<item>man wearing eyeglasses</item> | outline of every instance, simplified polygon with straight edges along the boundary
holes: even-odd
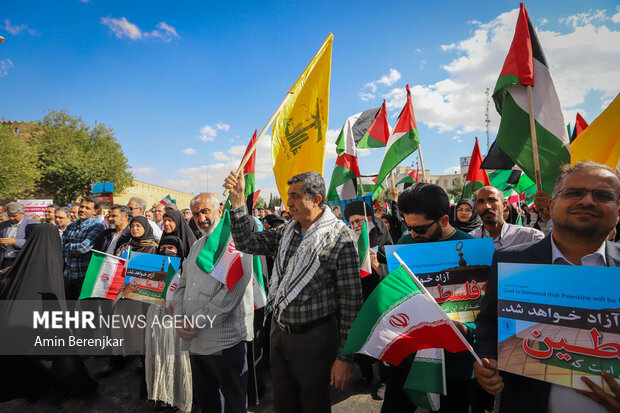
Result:
[[[484,224],[469,233],[474,237],[479,238],[492,237],[494,241],[495,250],[502,248],[526,243],[539,240],[544,238],[544,233],[532,227],[525,227],[508,223],[504,221],[503,213],[508,206],[508,202],[500,190],[491,186],[485,186],[478,190],[476,197],[476,209]]]
[[[552,384],[504,372],[500,376],[497,369],[497,262],[600,266],[620,267],[620,245],[605,240],[617,224],[620,213],[620,174],[609,167],[591,162],[584,162],[574,165],[566,165],[562,168],[549,203],[554,224],[552,233],[540,241],[507,248],[495,253],[485,297],[477,321],[475,348],[484,365],[474,364],[474,373],[482,388],[492,395],[500,394],[500,411],[505,412],[589,412],[620,411],[620,387],[606,372],[601,372],[602,380],[606,381],[614,394],[605,393],[602,388],[585,377],[580,378],[593,392],[588,392]]]
[[[133,197],[129,200],[127,205],[131,211],[133,217],[139,216],[143,216],[146,208],[146,203],[144,199],[137,197]],[[162,235],[162,229],[153,221],[149,219],[148,221],[153,231],[153,235],[155,240],[159,242]]]
[[[448,196],[444,190],[437,185],[425,183],[418,183],[408,188],[398,196],[398,206],[408,233],[400,238],[398,244],[421,243],[470,239],[474,237],[451,226],[449,222],[449,213],[450,205]],[[472,357],[468,352],[450,353],[445,351],[447,396],[440,395],[441,412],[469,412],[469,396],[470,388],[473,383],[472,376]],[[397,412],[414,412],[417,407],[411,401],[403,387],[415,357],[415,352],[404,359],[399,366],[390,366],[382,413]],[[455,320],[456,325],[467,339],[473,338],[473,323],[461,323]]]

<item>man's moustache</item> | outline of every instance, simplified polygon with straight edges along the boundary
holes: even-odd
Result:
[[[567,211],[568,213],[577,212],[591,212],[597,216],[595,217],[600,217],[602,216],[601,211],[596,208],[589,207],[585,207],[581,206],[582,207],[576,207],[568,208]]]

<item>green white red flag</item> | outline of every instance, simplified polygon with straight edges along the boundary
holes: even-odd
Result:
[[[392,170],[401,162],[418,148],[419,142],[419,138],[409,86],[406,86],[407,96],[406,102],[400,114],[393,131],[388,140],[382,163],[379,172],[375,192],[376,194],[378,188]]]
[[[255,171],[256,155],[256,151],[254,151],[244,166],[243,172],[245,181],[245,192],[246,202],[249,212],[255,204],[258,195],[255,191]],[[256,129],[250,141],[247,146],[244,154],[242,159],[246,158],[245,157],[256,141],[257,135],[257,131]]]
[[[370,261],[369,246],[369,233],[368,229],[367,220],[365,219],[357,241],[359,261],[360,267],[360,276],[363,278],[373,273]]]
[[[206,241],[202,249],[199,253],[196,259],[197,266],[203,271],[225,285],[230,292],[244,274],[242,265],[241,254],[236,248],[230,230],[230,213],[228,209],[225,209],[222,218]]]
[[[477,137],[476,137],[473,151],[471,157],[465,184],[464,183],[463,190],[462,199],[467,198],[473,198],[476,191],[484,186],[490,185],[490,181],[486,171],[487,170],[481,169],[482,161],[483,161],[480,150]]]
[[[87,269],[79,299],[92,298],[101,298],[111,300],[115,299],[125,278],[125,264],[126,260],[100,251],[92,250],[91,258]]]
[[[253,258],[253,276],[252,281],[254,297],[254,309],[256,310],[262,308],[266,305],[267,301],[267,297],[265,289],[264,281],[261,258],[260,256],[254,255]]]
[[[346,120],[338,139],[339,144],[342,144],[344,148],[342,152],[337,148],[339,155],[336,160],[336,164],[331,177],[330,184],[327,194],[327,201],[336,201],[357,198],[357,180],[360,174],[356,152],[353,128],[358,118],[361,114],[356,114]]]
[[[173,203],[173,200],[170,195],[168,195],[161,200],[158,202],[164,205],[169,205],[167,204]]]
[[[494,90],[493,97],[497,110],[502,118],[496,140],[500,147],[531,179],[535,181],[535,174],[529,116],[527,86],[532,85],[533,107],[543,190],[551,195],[561,165],[570,162],[570,148],[568,134],[563,117],[561,106],[552,80],[547,62],[525,6],[521,3],[514,38]]]

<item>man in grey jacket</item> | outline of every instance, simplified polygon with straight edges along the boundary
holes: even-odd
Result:
[[[23,205],[16,202],[11,202],[4,206],[9,219],[0,223],[0,269],[4,269],[12,265],[24,244],[33,226],[39,223],[37,221],[24,217],[25,210]]]
[[[246,342],[253,339],[253,317],[254,305],[251,281],[252,273],[252,255],[241,254],[243,274],[237,283],[229,287],[201,269],[197,263],[197,259],[207,241],[222,218],[222,208],[214,194],[202,193],[191,200],[190,205],[195,222],[204,236],[194,243],[182,266],[179,285],[174,295],[173,304],[175,316],[185,316],[184,325],[176,330],[190,351],[194,394],[202,412],[247,412],[247,385]]]

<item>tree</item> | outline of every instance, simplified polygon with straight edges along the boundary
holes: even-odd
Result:
[[[133,178],[120,144],[114,136],[112,129],[96,122],[92,128],[85,124],[80,117],[72,117],[68,112],[51,110],[37,126],[37,130],[30,136],[37,149],[40,177],[38,184],[40,189],[57,203],[65,204],[91,194],[90,184],[100,182],[114,182],[114,192],[119,193],[132,184]]]
[[[268,209],[271,211],[275,211],[275,207],[280,207],[280,206],[282,202],[280,197],[278,196],[273,196],[273,194],[270,195],[270,200],[268,205]]]
[[[264,208],[267,206],[266,202],[263,197],[259,196],[258,197],[255,206],[257,208]]]
[[[460,200],[463,192],[463,185],[462,181],[460,177],[458,177],[456,181],[456,182],[455,186],[447,190],[447,194],[454,196],[455,200]]]
[[[21,198],[29,198],[33,193],[40,174],[37,168],[37,156],[35,151],[27,140],[20,139],[10,126],[4,125],[0,125],[0,201],[2,204]]]

